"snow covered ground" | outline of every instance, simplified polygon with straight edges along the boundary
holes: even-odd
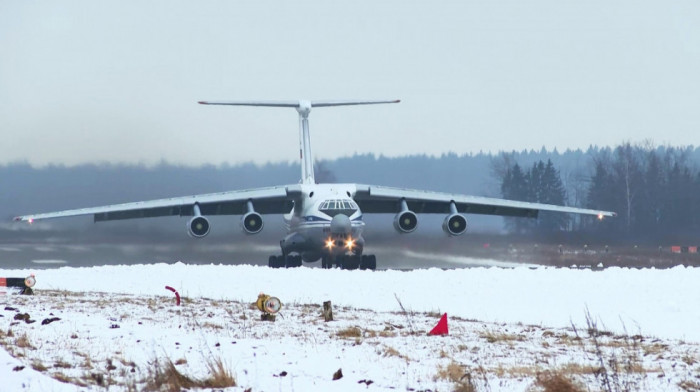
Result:
[[[603,389],[604,380],[642,390],[681,390],[700,385],[700,269],[678,267],[666,270],[609,268],[599,271],[527,267],[511,268],[428,269],[409,271],[349,271],[308,268],[274,270],[259,266],[189,265],[180,263],[80,268],[64,267],[37,271],[36,296],[5,295],[0,301],[0,391],[38,390],[43,391],[105,390],[141,390],[171,362],[180,373],[203,380],[209,373],[207,366],[221,362],[237,380],[232,390],[417,390],[448,391],[471,382],[480,390],[527,390],[548,374],[560,374],[593,390]],[[250,306],[261,292],[279,297],[285,305],[275,323],[261,321],[259,311]],[[450,335],[445,337],[426,336],[444,311],[449,315]],[[335,321],[325,323],[319,305],[329,300],[333,302]],[[0,276],[26,277],[31,270],[0,270]],[[184,299],[180,307],[165,286],[175,287]],[[598,333],[587,329],[586,312],[597,326]],[[344,377],[334,382],[332,377],[341,368]],[[60,318],[43,326],[43,319]],[[31,324],[21,318],[26,312]]]

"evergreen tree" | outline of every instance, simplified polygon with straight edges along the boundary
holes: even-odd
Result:
[[[545,166],[541,161],[537,164],[538,171],[541,170],[538,202],[546,204],[564,205],[566,198],[566,192],[562,183],[559,171],[556,169],[550,159]],[[540,232],[553,232],[568,229],[570,218],[567,214],[548,212],[540,212],[537,226]]]
[[[516,162],[512,167],[506,170],[501,187],[501,194],[503,198],[511,200],[522,201],[527,201],[529,190],[528,180],[519,165]],[[505,227],[510,231],[518,233],[522,233],[528,230],[533,225],[528,219],[508,217],[504,217]]]
[[[640,228],[646,237],[654,237],[663,230],[661,223],[664,207],[663,200],[663,196],[666,183],[663,164],[656,151],[652,149],[645,156],[646,159],[643,183],[644,184],[640,193],[639,205],[644,207],[638,209],[636,221],[638,232]]]
[[[665,227],[668,229],[667,234],[683,234],[689,230],[692,226],[693,219],[689,212],[693,210],[692,201],[692,176],[688,167],[682,166],[676,161],[668,175],[666,192]]]

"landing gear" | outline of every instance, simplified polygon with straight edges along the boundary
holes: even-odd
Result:
[[[321,267],[325,269],[333,268],[334,264],[338,268],[349,270],[361,269],[362,270],[376,270],[376,255],[365,255],[361,256],[355,255],[341,255],[339,256],[326,256],[322,257]]]
[[[362,256],[362,258],[360,264],[360,269],[364,270],[366,269],[371,270],[375,270],[377,265],[376,260],[376,256],[374,255],[368,255],[366,256]]]
[[[376,255],[344,255],[334,256],[329,255],[321,257],[321,268],[328,269],[335,267],[347,270],[353,270],[357,269],[366,270],[375,270],[377,265],[376,259]],[[302,258],[298,255],[287,255],[273,256],[269,256],[268,265],[271,268],[293,268],[302,266]]]
[[[286,258],[285,267],[288,268],[292,268],[301,267],[302,265],[302,258],[299,254],[295,256],[287,256]]]
[[[280,268],[285,267],[284,257],[282,256],[276,256],[272,255],[274,256],[270,256],[268,262],[268,266],[271,268]]]
[[[274,255],[269,257],[268,264],[269,268],[294,268],[302,266],[302,260],[301,256],[297,255],[294,256],[290,255],[286,255],[274,256]]]
[[[322,256],[321,263],[321,267],[324,269],[329,269],[333,267],[333,258],[330,256]]]
[[[338,266],[342,269],[349,270],[354,270],[360,267],[361,260],[361,256],[352,255],[350,256],[341,256],[337,258],[338,262]]]

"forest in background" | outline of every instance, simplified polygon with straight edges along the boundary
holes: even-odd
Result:
[[[542,238],[581,235],[613,242],[657,243],[664,240],[694,241],[700,224],[700,175],[698,171],[700,148],[659,146],[625,143],[615,147],[591,147],[585,150],[549,151],[544,149],[496,154],[446,154],[439,157],[415,156],[392,158],[368,154],[317,162],[318,181],[364,183],[552,203],[558,204],[560,199],[552,199],[543,192],[543,179],[555,174],[563,204],[615,211],[619,217],[599,222],[594,219],[560,216],[552,219],[543,213],[538,221],[492,219],[488,217],[470,216],[470,231],[508,231]],[[0,166],[0,219],[6,222],[0,226],[11,230],[10,218],[21,214],[256,187],[297,183],[300,169],[297,163],[278,163],[188,167],[165,163],[151,167],[137,165],[91,164],[69,167],[57,165],[37,168],[17,163]],[[509,186],[516,164],[522,174],[524,193],[517,195]],[[129,227],[159,224],[154,222],[128,221]],[[67,223],[72,227],[86,226],[86,219]]]

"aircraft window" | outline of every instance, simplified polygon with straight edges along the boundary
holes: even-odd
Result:
[[[324,213],[330,216],[334,216],[341,213],[349,216],[353,214],[358,208],[354,201],[348,200],[327,200],[319,205],[319,211]]]

